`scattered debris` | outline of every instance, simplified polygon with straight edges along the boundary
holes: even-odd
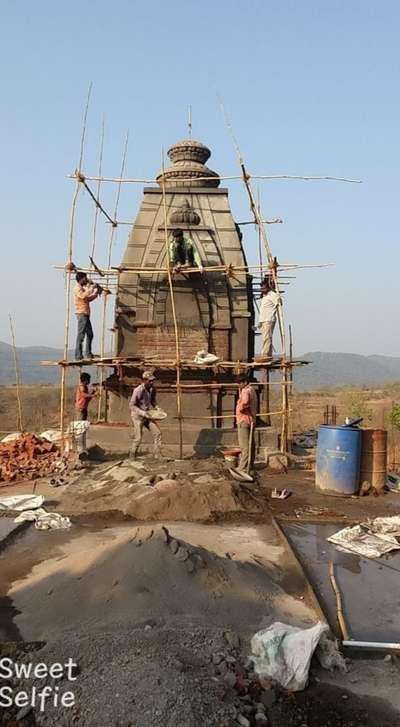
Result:
[[[386,482],[388,489],[392,492],[399,493],[400,495],[400,477],[397,473],[393,472],[388,472],[387,474],[387,478]]]
[[[276,488],[274,488],[271,493],[271,498],[283,500],[288,498],[291,494],[291,493],[288,489],[279,490]]]
[[[348,527],[341,530],[328,538],[328,541],[335,544],[341,549],[353,552],[361,556],[372,558],[377,558],[391,551],[400,549],[400,516],[394,516],[390,517],[380,517],[373,520],[369,520],[353,527]]]

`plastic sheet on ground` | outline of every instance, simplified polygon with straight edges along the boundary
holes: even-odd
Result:
[[[292,691],[299,691],[305,688],[307,683],[310,664],[313,654],[323,634],[329,631],[327,624],[320,622],[308,629],[303,629],[275,621],[271,626],[256,633],[251,640],[251,652],[250,659],[253,663],[255,671],[261,679],[270,679],[278,683],[285,688]]]
[[[1,442],[4,443],[10,442],[14,441],[18,439],[22,436],[21,432],[15,432],[7,435],[1,439]]]
[[[52,529],[56,530],[63,529],[67,529],[71,527],[71,522],[69,518],[61,516],[60,513],[48,512],[43,508],[37,508],[39,509],[25,511],[15,518],[14,522],[18,523],[26,521],[33,521],[35,524],[35,528],[39,530],[47,530]]]
[[[15,511],[33,510],[41,507],[44,501],[44,497],[40,495],[22,494],[20,495],[8,496],[0,498],[0,510],[17,510]]]
[[[59,430],[51,429],[45,431],[40,434],[41,435],[39,436],[48,441],[58,443],[61,441],[61,431]]]
[[[352,527],[348,527],[341,530],[328,538],[328,541],[343,549],[368,558],[378,558],[387,553],[400,548],[400,516],[393,516],[391,517],[380,517]]]

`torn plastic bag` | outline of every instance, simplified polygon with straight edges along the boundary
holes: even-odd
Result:
[[[308,629],[303,629],[282,623],[276,622],[269,627],[256,633],[251,640],[251,650],[250,661],[253,662],[255,671],[261,679],[270,679],[275,681],[285,688],[292,691],[299,691],[304,689],[307,683],[310,663],[313,654],[322,635],[330,630],[327,624],[320,622]]]
[[[47,512],[43,507],[38,509],[25,511],[15,518],[14,522],[35,521],[35,528],[39,530],[60,529],[67,529],[71,527],[71,522],[69,518],[61,516],[59,513]]]

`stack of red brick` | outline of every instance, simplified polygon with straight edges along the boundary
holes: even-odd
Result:
[[[27,433],[12,441],[0,443],[0,483],[19,480],[31,480],[46,476],[59,468],[62,461],[62,456],[57,445],[33,434]]]

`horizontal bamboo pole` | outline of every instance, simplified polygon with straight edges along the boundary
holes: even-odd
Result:
[[[65,360],[53,361],[49,360],[41,361],[41,365],[46,366],[80,367],[87,366],[103,366],[114,367],[119,366],[127,368],[132,367],[151,366],[155,368],[167,368],[172,370],[176,368],[176,361],[157,359],[146,359],[146,360],[130,357],[98,357],[92,361],[84,360]],[[310,362],[303,360],[285,360],[280,361],[264,362],[242,362],[220,361],[210,364],[198,364],[189,360],[181,360],[180,365],[188,369],[205,370],[220,368],[235,368],[241,370],[263,368],[267,368],[271,370],[279,370],[283,368],[290,368],[296,366],[308,364]]]
[[[227,419],[236,418],[236,414],[234,412],[228,415],[224,415],[194,416],[190,416],[182,415],[182,417],[172,417],[172,419],[176,419],[180,418],[184,420],[202,420]],[[258,412],[255,416],[262,417],[267,416],[280,415],[284,413],[284,409],[279,411],[271,412]]]
[[[283,224],[283,220],[279,218],[275,218],[277,219],[266,220],[262,220],[264,224]],[[135,224],[135,220],[130,221],[126,221],[116,220],[118,226],[123,225],[132,226]],[[243,221],[237,222],[238,226],[243,226],[256,224],[254,220],[249,220],[251,221]]]
[[[272,180],[277,180],[282,179],[291,180],[314,181],[336,181],[361,184],[363,180],[357,179],[331,176],[291,175],[284,174],[276,175],[256,175],[247,173],[247,179]],[[77,170],[72,174],[66,175],[70,179],[78,180],[83,183],[85,180],[94,181],[120,183],[159,184],[157,179],[139,178],[122,178],[88,175],[84,174]],[[192,186],[191,181],[196,184],[200,181],[215,181],[218,179],[222,181],[227,180],[243,180],[243,175],[219,175],[217,176],[206,176],[189,179],[181,179],[182,186]]]
[[[134,266],[112,266],[114,267],[101,269],[102,275],[118,275],[122,272],[129,272],[133,274],[148,274],[152,275],[160,273],[168,274],[168,270],[166,267],[158,268],[153,268]],[[256,264],[258,265],[230,265],[204,266],[202,272],[223,272],[227,274],[238,271],[241,272],[256,270],[261,270],[268,276],[268,270],[266,265]],[[295,269],[321,268],[333,266],[335,263],[313,264],[282,264],[278,263],[276,269],[285,271]],[[182,267],[179,273],[199,273],[200,269],[197,267]],[[84,272],[93,274],[93,268],[76,266],[74,270],[69,272]],[[52,269],[66,270],[66,265],[55,265],[51,265]]]

